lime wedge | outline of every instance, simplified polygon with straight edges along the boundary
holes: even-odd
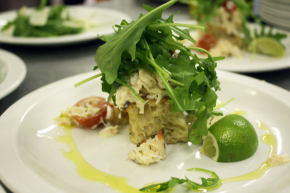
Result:
[[[285,54],[285,48],[276,40],[272,38],[265,37],[262,37],[255,39],[250,43],[248,48],[250,52],[251,51],[254,51],[258,53],[264,54],[279,58],[284,56]]]
[[[212,125],[209,129],[209,134],[204,138],[202,148],[201,146],[200,152],[218,162],[234,162],[243,160],[248,158],[252,156],[256,151],[258,147],[258,138],[256,132],[254,128],[249,121],[240,115],[235,114],[227,115]]]
[[[209,157],[216,161],[217,161],[219,154],[219,150],[217,142],[215,137],[209,132],[207,136],[203,141],[203,144],[201,149],[200,150],[201,153],[208,156]]]

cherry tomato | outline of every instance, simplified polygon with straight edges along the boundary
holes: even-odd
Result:
[[[237,8],[234,2],[230,0],[226,0],[222,5],[226,11],[230,13],[234,12]]]
[[[212,48],[216,46],[217,42],[216,38],[214,36],[207,34],[206,34],[202,36],[197,43],[197,47],[203,48],[204,49],[208,51]]]
[[[81,116],[73,115],[72,118],[79,125],[86,128],[96,128],[101,122],[102,124],[102,120],[105,120],[107,113],[107,109],[108,105],[112,105],[108,103],[105,98],[96,96],[92,96],[81,100],[77,103],[74,105],[77,107],[83,107],[87,110],[89,106],[96,107],[100,109],[95,113],[94,114],[90,114],[87,116]]]

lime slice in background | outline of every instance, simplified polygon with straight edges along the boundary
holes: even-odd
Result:
[[[258,137],[256,132],[254,128],[249,121],[240,115],[234,114],[229,114],[224,117],[212,125],[209,129],[209,134],[204,138],[202,148],[201,146],[200,152],[218,162],[234,162],[243,160],[248,158],[252,156],[256,151],[258,147]]]
[[[253,51],[259,53],[268,55],[273,56],[279,58],[284,56],[285,54],[285,49],[282,44],[281,44],[276,40],[272,38],[265,37],[261,37],[256,39],[255,39],[250,43],[248,49],[250,50],[248,51]]]

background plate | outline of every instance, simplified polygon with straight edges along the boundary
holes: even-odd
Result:
[[[253,54],[249,52],[243,51],[242,50],[242,54],[241,58],[233,57],[228,57],[223,60],[219,61],[218,64],[217,69],[235,72],[244,73],[250,73],[263,72],[283,69],[290,68],[290,33],[285,31],[279,30],[274,28],[273,31],[274,32],[278,31],[287,34],[288,37],[282,40],[282,44],[286,47],[285,56],[282,58],[276,58],[260,54]],[[178,23],[190,23],[195,25],[197,22],[194,20],[187,20],[185,21],[175,21]],[[196,40],[198,40],[198,36],[197,31],[192,31],[191,33],[192,37]],[[251,29],[257,28],[259,32],[259,30],[258,25],[248,24]],[[185,45],[190,46],[192,46],[191,45],[190,41],[189,43],[185,43]],[[269,28],[266,28],[266,32],[267,30]]]
[[[17,56],[9,52],[0,49],[0,67],[5,68],[6,73],[1,76],[4,76],[4,78],[0,84],[0,99],[11,93],[13,91],[21,84],[24,79],[26,75],[26,67],[24,62]]]
[[[84,6],[72,6],[68,8],[73,16],[74,15],[75,17],[88,19],[96,23],[96,27],[88,30],[82,33],[74,35],[68,35],[56,37],[42,38],[27,38],[21,37],[5,36],[2,32],[0,35],[0,43],[14,44],[23,45],[45,46],[52,45],[57,45],[70,44],[87,41],[95,39],[98,39],[98,35],[107,35],[115,32],[112,28],[113,25],[118,24],[125,18],[129,23],[132,19],[126,14],[119,11],[103,8]],[[14,19],[16,14],[15,11],[10,11],[8,12],[4,12],[0,14],[0,24]]]

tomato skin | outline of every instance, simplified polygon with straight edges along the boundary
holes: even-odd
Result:
[[[234,12],[237,8],[234,2],[230,0],[226,0],[222,5],[227,12],[230,13]]]
[[[208,51],[212,48],[216,46],[217,42],[216,38],[213,36],[208,34],[204,34],[198,41],[197,43],[197,47],[203,48],[204,49]]]
[[[108,105],[110,105],[106,100],[105,98],[96,96],[92,96],[81,100],[73,106],[79,107],[81,106],[87,108],[88,106],[89,105],[100,108],[100,110],[96,113],[95,114],[84,117],[73,115],[72,118],[79,126],[87,128],[95,128],[105,120],[107,113],[107,109]],[[99,100],[97,103],[94,101]]]

